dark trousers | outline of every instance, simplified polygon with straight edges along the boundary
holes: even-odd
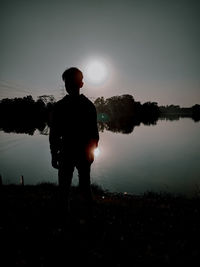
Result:
[[[92,197],[91,184],[90,177],[91,163],[93,162],[88,160],[84,157],[74,158],[73,160],[73,157],[70,158],[66,156],[62,156],[59,161],[58,177],[60,196],[62,200],[64,205],[68,207],[69,196],[71,184],[72,182],[73,174],[75,167],[76,167],[78,171],[79,181],[79,186],[80,192],[82,195],[86,203],[90,206],[92,203]]]

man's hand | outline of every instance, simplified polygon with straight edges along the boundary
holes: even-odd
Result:
[[[86,151],[86,158],[91,164],[94,160],[94,151],[97,146],[96,141],[95,143],[92,139],[88,145],[87,144]]]
[[[56,156],[54,155],[52,155],[52,159],[51,163],[53,168],[58,169],[59,167],[58,158],[57,154]]]

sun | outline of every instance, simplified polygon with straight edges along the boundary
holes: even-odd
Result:
[[[91,60],[86,67],[85,72],[85,77],[90,83],[99,85],[100,84],[104,83],[107,78],[108,74],[107,66],[106,65],[103,61],[97,60]]]

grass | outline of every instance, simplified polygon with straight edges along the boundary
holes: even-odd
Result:
[[[0,266],[80,266],[80,260],[82,265],[91,266],[168,266],[175,265],[186,266],[200,263],[199,257],[200,251],[200,197],[189,198],[163,193],[158,194],[149,192],[139,196],[113,193],[104,190],[96,185],[92,185],[95,203],[93,209],[93,217],[86,221],[81,219],[82,214],[86,207],[79,197],[77,187],[72,187],[70,200],[71,210],[68,215],[64,216],[58,199],[58,186],[51,184],[42,184],[35,186],[23,186],[9,185],[0,187],[0,209],[1,213],[0,230],[1,253]]]

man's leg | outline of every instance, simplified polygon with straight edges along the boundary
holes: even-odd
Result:
[[[78,173],[79,177],[79,186],[80,190],[84,197],[84,199],[89,203],[87,204],[91,204],[93,200],[91,186],[90,173],[91,169],[91,165],[90,163],[86,161],[87,162],[81,162],[77,164]]]
[[[80,217],[84,222],[86,218],[86,222],[88,219],[91,220],[93,215],[93,199],[91,187],[90,175],[91,163],[87,161],[80,161],[76,166],[78,170],[79,178],[79,185],[80,193],[83,198],[81,200],[80,207],[81,205],[80,216],[82,217]]]
[[[72,163],[65,161],[61,161],[59,164],[58,176],[59,190],[59,197],[60,201],[61,209],[62,210],[64,211],[62,212],[69,211],[69,196],[72,179],[73,175],[74,167]]]

